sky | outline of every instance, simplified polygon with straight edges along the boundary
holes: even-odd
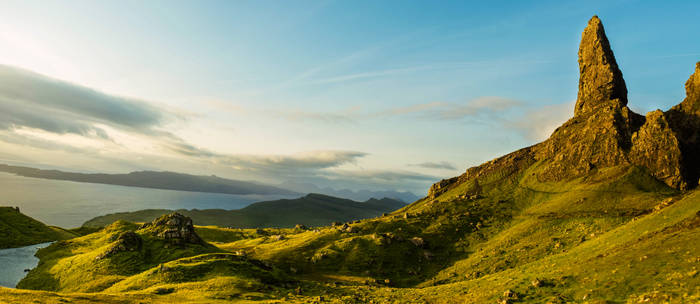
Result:
[[[597,14],[602,20],[629,90],[629,106],[639,113],[672,107],[685,97],[683,85],[700,59],[700,2],[696,1],[143,1],[1,1],[0,10],[0,162],[84,172],[125,172],[137,170],[166,170],[272,183],[307,182],[338,189],[405,190],[424,195],[430,184],[514,150],[546,139],[552,131],[572,115],[578,82],[577,50],[582,30],[591,16]]]

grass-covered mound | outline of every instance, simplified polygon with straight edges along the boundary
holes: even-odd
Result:
[[[0,249],[7,248],[21,247],[36,244],[59,240],[68,239],[78,235],[74,233],[57,227],[48,226],[32,218],[21,213],[18,208],[8,207],[0,207]]]
[[[105,292],[123,292],[137,290],[142,290],[159,294],[183,292],[190,293],[202,288],[210,290],[209,297],[221,299],[232,299],[244,297],[266,298],[271,293],[278,296],[286,293],[282,287],[290,281],[285,273],[275,269],[259,261],[248,258],[244,256],[227,253],[214,253],[179,259],[163,264],[128,278],[108,288]],[[216,290],[211,286],[217,286]]]

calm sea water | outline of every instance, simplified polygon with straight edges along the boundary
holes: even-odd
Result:
[[[237,195],[180,191],[140,188],[75,182],[22,177],[7,173],[0,173],[0,206],[19,206],[21,212],[47,224],[68,228],[78,227],[91,218],[109,213],[131,211],[146,209],[240,209],[254,202],[293,197],[280,195]]]
[[[0,286],[14,288],[20,280],[26,276],[25,269],[30,269],[36,267],[39,261],[34,255],[39,248],[44,248],[51,244],[50,242],[48,243],[38,244],[20,248],[0,249],[0,266],[2,270],[0,273]]]

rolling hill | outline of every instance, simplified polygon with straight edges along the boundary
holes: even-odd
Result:
[[[284,227],[293,227],[298,224],[309,226],[317,226],[328,225],[334,222],[344,222],[379,216],[383,213],[391,212],[405,206],[403,202],[387,198],[381,199],[371,199],[364,202],[359,202],[318,194],[311,194],[295,199],[285,199],[273,201],[258,202],[238,210],[222,210],[218,209],[196,210],[177,210],[177,212],[192,218],[198,225],[212,225],[224,227],[245,228]],[[135,222],[147,222],[162,215],[174,211],[162,209],[150,209],[138,211],[110,214],[94,218],[86,222],[83,226],[90,227],[102,227],[119,220]]]

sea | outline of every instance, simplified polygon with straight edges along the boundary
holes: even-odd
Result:
[[[66,228],[80,227],[84,222],[98,216],[111,213],[133,211],[145,209],[224,209],[229,210],[243,208],[255,202],[296,197],[287,195],[238,195],[181,191],[143,188],[34,178],[18,176],[10,173],[0,173],[0,206],[19,207],[21,212],[46,224]]]

